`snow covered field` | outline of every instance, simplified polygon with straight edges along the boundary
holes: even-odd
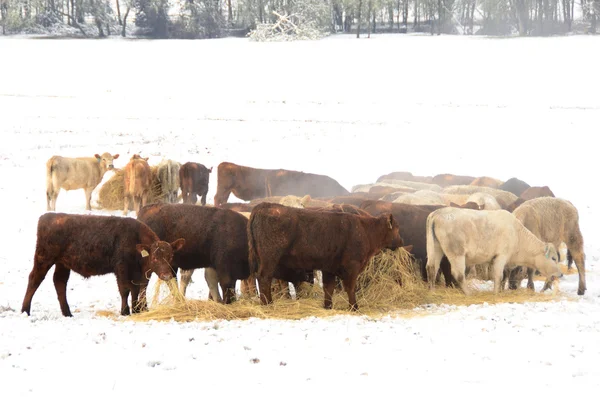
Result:
[[[319,42],[253,43],[243,39],[192,41],[70,40],[0,39],[0,171],[2,178],[0,204],[4,210],[0,258],[0,394],[4,396],[37,395],[106,395],[222,392],[301,395],[324,392],[455,392],[470,395],[478,394],[591,392],[600,385],[600,300],[597,159],[597,131],[600,120],[600,98],[591,50],[600,47],[600,37],[514,38],[375,35],[370,40],[336,36]],[[32,263],[38,217],[45,212],[45,162],[51,155],[86,156],[107,151],[121,154],[115,165],[122,168],[134,152],[150,157],[154,165],[164,156],[181,162],[196,161],[215,168],[223,160],[261,168],[284,168],[327,174],[346,187],[375,181],[380,175],[393,171],[410,171],[417,175],[451,173],[507,179],[515,176],[533,185],[549,185],[556,195],[569,200],[579,209],[587,259],[587,293],[577,297],[577,274],[566,275],[559,285],[564,297],[555,302],[419,308],[416,316],[373,319],[352,315],[294,321],[257,320],[198,323],[137,323],[98,315],[99,310],[118,313],[120,302],[114,275],[85,279],[72,273],[67,294],[74,318],[62,318],[50,273],[33,298],[31,318],[19,313]],[[84,191],[60,192],[57,211],[85,214]],[[187,296],[205,299],[207,290],[201,271],[196,272]],[[212,203],[217,180],[212,174],[208,202]]]

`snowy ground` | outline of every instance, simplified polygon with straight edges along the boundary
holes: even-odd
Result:
[[[292,395],[331,389],[360,393],[377,391],[458,390],[469,395],[482,393],[498,395],[514,391],[552,393],[591,391],[600,385],[598,330],[600,325],[598,217],[597,148],[594,137],[600,118],[600,102],[596,75],[588,54],[600,44],[600,37],[516,38],[401,36],[374,35],[370,40],[335,37],[314,43],[253,43],[243,39],[195,41],[66,40],[0,39],[0,137],[0,170],[2,178],[0,205],[5,209],[0,266],[0,386],[1,395],[62,395],[182,392],[192,389]],[[559,287],[566,297],[558,302],[459,307],[435,306],[419,309],[416,316],[375,320],[352,315],[296,321],[249,320],[202,323],[137,323],[98,316],[97,311],[118,312],[120,301],[113,275],[86,279],[72,273],[67,294],[74,318],[62,318],[50,274],[33,298],[31,318],[19,313],[32,263],[37,219],[45,210],[45,162],[51,155],[88,156],[106,151],[122,154],[115,165],[122,168],[133,153],[140,152],[157,164],[162,156],[216,167],[222,160],[263,168],[287,168],[330,175],[346,187],[372,182],[386,172],[406,170],[423,176],[446,172],[504,179],[516,176],[534,185],[549,185],[557,196],[571,200],[579,210],[586,249],[588,290],[583,298],[576,295],[577,274],[565,276]],[[85,214],[83,191],[61,192],[56,210]],[[207,289],[199,270],[187,296],[206,298]],[[214,195],[217,178],[211,175],[209,203]]]

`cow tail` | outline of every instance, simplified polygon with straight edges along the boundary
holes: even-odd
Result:
[[[430,258],[436,258],[436,252],[439,248],[439,242],[435,234],[435,217],[433,212],[428,215],[426,222],[426,247],[428,262]]]
[[[58,190],[58,178],[56,170],[57,166],[55,157],[54,156],[47,162],[46,169],[47,173],[46,174],[46,179],[47,185],[46,189],[48,195],[53,195],[56,190]]]
[[[135,162],[132,163],[131,171],[129,177],[129,191],[125,193],[132,193],[135,191],[134,186],[134,185],[136,178],[136,167],[137,169]]]
[[[255,213],[252,212],[248,221],[247,229],[248,245],[248,250],[249,256],[248,256],[250,275],[254,275],[258,270],[258,263],[254,235],[252,226],[255,218]]]

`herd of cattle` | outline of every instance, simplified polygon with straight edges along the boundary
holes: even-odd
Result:
[[[104,154],[89,158],[70,158],[54,156],[47,161],[47,212],[39,218],[33,268],[30,274],[22,308],[22,312],[30,313],[32,297],[51,267],[55,266],[53,279],[63,316],[72,316],[66,297],[66,287],[71,269],[84,277],[114,273],[122,300],[121,315],[130,315],[129,293],[133,312],[147,310],[146,289],[152,272],[165,282],[180,276],[179,288],[184,295],[195,268],[203,268],[211,299],[228,304],[234,300],[236,282],[240,279],[242,293],[259,294],[262,305],[272,302],[273,281],[283,289],[292,283],[297,291],[306,282],[312,284],[320,274],[324,295],[324,308],[331,308],[336,280],[341,280],[352,311],[358,308],[355,294],[357,278],[372,257],[384,249],[405,249],[411,253],[424,281],[433,289],[443,276],[447,287],[455,286],[470,294],[464,279],[474,265],[487,265],[496,293],[505,288],[518,289],[526,268],[529,288],[534,289],[533,275],[538,270],[547,280],[542,290],[549,288],[553,280],[560,277],[560,247],[565,246],[568,268],[574,261],[579,273],[578,295],[585,294],[585,257],[577,210],[569,201],[555,197],[548,187],[532,187],[517,178],[502,181],[492,178],[443,174],[432,177],[416,176],[408,172],[395,172],[382,176],[373,184],[353,186],[351,193],[329,176],[286,170],[259,169],[223,162],[217,168],[217,188],[213,206],[206,206],[210,169],[198,163],[164,160],[158,167],[158,176],[164,193],[161,202],[147,203],[151,180],[148,159],[134,154],[124,169],[124,214],[128,214],[128,201],[132,199],[137,218],[55,213],[59,189],[84,189],[87,210],[91,210],[90,196],[119,155]],[[247,203],[227,203],[231,193]],[[179,188],[184,202],[177,203]],[[201,205],[196,205],[197,196],[201,196]]]

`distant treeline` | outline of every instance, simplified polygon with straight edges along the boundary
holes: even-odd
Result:
[[[2,34],[33,33],[52,33],[57,35],[104,36],[118,34],[124,36],[141,36],[151,38],[212,38],[236,35],[244,36],[261,24],[271,24],[271,29],[278,30],[282,15],[289,17],[289,21],[311,21],[311,25],[328,33],[427,32],[434,34],[534,35],[539,36],[574,33],[596,33],[596,15],[600,14],[600,0],[551,0],[0,0],[0,29]]]

